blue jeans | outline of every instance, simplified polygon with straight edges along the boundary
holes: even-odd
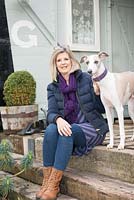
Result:
[[[78,125],[74,124],[70,125],[72,126],[71,131],[72,129],[72,135],[67,137],[68,136],[62,136],[58,133],[57,126],[56,124],[50,124],[47,128],[45,132],[44,140],[43,141],[43,165],[46,167],[51,166],[59,170],[64,170],[66,167],[72,154],[74,146],[75,147],[84,147],[86,144],[86,139],[84,134],[82,130]]]

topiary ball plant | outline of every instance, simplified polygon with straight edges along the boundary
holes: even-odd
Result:
[[[7,79],[4,84],[4,88],[3,92],[4,96],[4,100],[7,106],[15,106],[26,105],[30,105],[34,104],[36,96],[36,83],[32,75],[27,71],[16,71],[9,75]]]

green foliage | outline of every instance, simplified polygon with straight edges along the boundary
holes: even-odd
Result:
[[[13,152],[13,147],[12,143],[8,140],[7,139],[3,139],[0,144],[0,154],[6,154],[8,152]]]
[[[4,198],[2,199],[6,199],[7,196],[10,191],[13,190],[13,183],[12,179],[8,176],[6,176],[3,180],[1,184],[0,185],[0,195]]]
[[[32,167],[33,163],[33,153],[30,151],[28,154],[21,159],[21,168],[25,170],[26,170]]]
[[[4,84],[4,92],[3,90],[4,97],[4,101],[5,101],[7,106],[31,105],[35,102],[36,94],[36,83],[32,75],[27,71],[16,71],[9,75],[7,79]]]
[[[0,155],[0,170],[11,169],[9,168],[13,167],[14,163],[14,161],[10,153],[9,152],[6,154]]]
[[[6,199],[6,196],[7,198],[9,192],[13,189],[13,183],[12,179],[16,176],[17,176],[24,172],[28,169],[32,167],[33,163],[33,156],[32,152],[28,152],[28,154],[23,157],[22,158],[20,162],[20,169],[22,170],[13,175],[4,177],[5,178],[0,178],[0,198]],[[12,166],[13,168],[15,164],[16,163],[12,156],[13,147],[10,141],[6,139],[3,139],[0,144],[0,170],[5,170],[5,171],[9,169],[11,170]]]
[[[11,142],[5,139],[3,139],[0,144],[0,170],[8,169],[12,167],[14,165],[14,161],[11,155],[12,150],[13,152],[13,147],[11,143],[9,143]]]

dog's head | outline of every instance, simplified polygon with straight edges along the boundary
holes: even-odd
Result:
[[[86,63],[87,65],[87,69],[88,73],[92,74],[93,75],[97,74],[98,71],[101,63],[103,59],[104,60],[107,56],[108,58],[108,54],[104,52],[100,52],[100,53],[93,55],[87,56],[83,56],[80,61],[80,63]]]

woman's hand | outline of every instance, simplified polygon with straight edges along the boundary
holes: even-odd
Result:
[[[67,121],[60,117],[58,117],[56,121],[57,126],[59,134],[62,136],[64,135],[67,136],[71,136],[72,132],[71,130],[71,126]]]

